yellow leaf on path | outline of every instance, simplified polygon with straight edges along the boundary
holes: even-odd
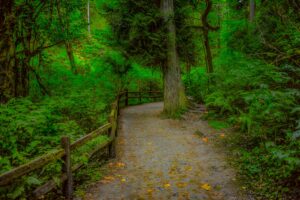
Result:
[[[164,183],[164,188],[166,188],[166,189],[171,187],[172,186],[168,183],[166,183],[165,185]]]
[[[192,169],[192,166],[186,166],[185,169],[185,171],[192,171],[193,167]]]
[[[221,136],[219,137],[224,138],[225,136],[225,134],[223,133],[219,135]]]
[[[201,139],[203,140],[202,141],[206,143],[208,142],[208,138],[206,137],[205,137]]]
[[[121,182],[126,182],[126,180],[127,179],[123,178],[122,177]]]
[[[109,183],[115,180],[116,179],[112,176],[107,176],[103,178],[104,179],[99,182],[106,184],[107,183]]]
[[[207,191],[211,190],[211,186],[209,184],[205,183],[206,184],[202,184],[201,187],[203,189]]]
[[[125,164],[120,162],[118,162],[117,161],[116,166],[120,168],[125,167]]]

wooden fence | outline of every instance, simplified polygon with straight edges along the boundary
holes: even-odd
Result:
[[[142,103],[142,99],[146,98],[146,99],[154,101],[162,98],[162,92],[157,91],[139,92],[131,92],[125,91],[120,93],[112,104],[112,108],[109,117],[109,122],[71,144],[69,137],[61,137],[61,148],[52,151],[35,159],[28,163],[22,165],[0,175],[0,187],[12,185],[13,181],[22,177],[32,172],[60,159],[64,160],[61,175],[62,189],[65,199],[72,199],[73,187],[73,181],[72,174],[85,165],[84,163],[80,163],[73,166],[71,163],[71,155],[73,151],[84,145],[88,142],[101,135],[108,135],[109,139],[105,142],[98,145],[87,155],[89,159],[97,153],[105,149],[108,149],[108,154],[109,158],[114,158],[116,155],[115,149],[118,125],[118,119],[120,108],[129,106],[130,102],[129,100],[134,98],[138,99],[138,103]],[[57,183],[53,180],[49,180],[49,181],[35,189],[31,195],[37,199],[57,188]]]

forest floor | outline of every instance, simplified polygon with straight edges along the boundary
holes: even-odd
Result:
[[[217,131],[210,127],[206,121],[201,120],[198,113],[188,113],[187,120],[183,120],[166,119],[161,116],[161,112],[163,108],[163,103],[151,103],[126,108],[121,111],[119,134],[117,141],[117,158],[111,161],[105,166],[107,169],[107,175],[100,181],[92,185],[86,193],[84,199],[96,200],[101,199],[109,199],[113,200],[122,199],[134,200],[135,199],[182,199],[237,200],[252,199],[245,195],[241,185],[237,181],[234,169],[229,166],[226,160],[226,155],[222,149],[213,144],[214,138],[222,139],[225,136],[223,132]]]

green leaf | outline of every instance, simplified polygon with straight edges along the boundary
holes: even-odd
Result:
[[[8,198],[12,199],[16,199],[22,195],[24,191],[25,191],[24,186],[20,186],[16,188],[13,192],[8,194],[8,196],[7,194]]]
[[[31,176],[26,179],[26,183],[29,185],[41,185],[42,182],[38,179],[35,177]]]

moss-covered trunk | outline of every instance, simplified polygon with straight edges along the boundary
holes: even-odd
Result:
[[[163,15],[167,30],[167,60],[163,67],[164,89],[164,113],[170,116],[173,116],[186,107],[186,99],[184,89],[181,78],[181,73],[176,46],[176,31],[174,21],[174,4],[173,0],[161,0],[161,11]]]
[[[13,32],[15,20],[13,13],[13,9],[14,1],[4,1],[0,3],[0,36],[1,34],[0,43],[0,103],[4,103],[14,96],[15,96],[15,60],[16,62],[15,55],[15,44],[13,38],[14,34]]]
[[[0,36],[1,34],[0,43],[0,103],[5,103],[12,98],[17,97],[26,97],[29,93],[29,65],[31,57],[30,45],[32,37],[31,36],[31,30],[32,29],[28,28],[24,30],[24,26],[17,26],[18,16],[14,9],[15,3],[14,1],[4,1],[0,3],[0,21],[4,23],[0,23]],[[16,51],[17,45],[19,48],[19,52],[22,50],[24,57],[20,56]],[[25,33],[27,35],[21,35]]]

